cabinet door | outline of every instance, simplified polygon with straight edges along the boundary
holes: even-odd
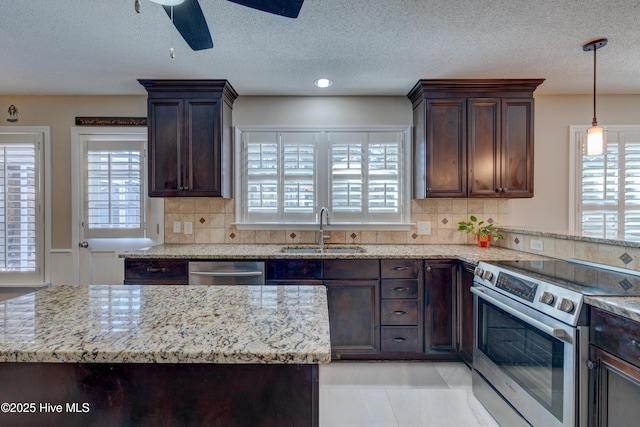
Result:
[[[204,100],[188,99],[186,103],[186,130],[187,134],[186,143],[188,147],[188,162],[183,163],[185,179],[184,186],[189,192],[188,196],[201,196],[218,197],[222,196],[221,155],[221,120],[220,100]]]
[[[335,357],[340,358],[342,354],[374,354],[379,352],[380,341],[379,298],[379,280],[329,280],[326,281],[330,327],[330,333],[332,353]]]
[[[458,306],[458,336],[459,352],[461,357],[466,363],[471,364],[473,358],[474,340],[473,342],[474,330],[473,295],[470,290],[473,282],[475,266],[471,264],[461,263],[459,271],[458,292],[457,296]]]
[[[456,273],[457,261],[425,261],[425,268],[425,353],[449,353],[456,352]]]
[[[484,98],[482,99],[468,99],[468,106],[468,183],[469,197],[499,197],[499,186],[500,163],[499,159],[500,149],[500,99]]]
[[[149,100],[148,104],[149,126],[148,160],[149,164],[148,170],[149,178],[149,196],[156,197],[176,196],[182,191],[183,183],[183,178],[180,166],[186,159],[186,153],[181,143],[183,135],[183,101],[179,99],[163,99],[161,100]]]
[[[590,349],[591,360],[595,361],[598,367],[596,378],[596,394],[595,405],[591,408],[592,420],[593,425],[604,427],[636,426],[640,417],[640,376],[640,368],[632,365],[619,358],[592,345]]]
[[[533,170],[534,106],[534,99],[502,99],[502,124],[501,181],[500,188],[502,197],[516,198],[521,197],[533,197]]]
[[[466,99],[427,99],[426,104],[426,197],[466,197],[467,190],[466,137]]]
[[[124,284],[129,285],[188,285],[188,261],[180,259],[132,259],[126,258],[124,262]]]

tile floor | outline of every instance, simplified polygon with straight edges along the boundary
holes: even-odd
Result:
[[[464,363],[448,362],[353,362],[340,361],[320,366],[319,376],[320,392],[320,427],[329,427],[498,427],[498,425],[473,395],[471,389],[471,372]]]

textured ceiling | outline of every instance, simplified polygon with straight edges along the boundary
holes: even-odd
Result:
[[[136,78],[228,79],[240,95],[406,95],[418,79],[459,78],[546,78],[536,93],[553,94],[591,94],[593,87],[593,53],[582,51],[582,45],[596,38],[608,37],[610,43],[598,52],[598,94],[640,94],[640,0],[306,0],[297,19],[288,19],[243,7],[225,0],[199,0],[214,40],[214,49],[192,52],[171,24],[162,7],[147,0],[142,0],[142,13],[135,13],[133,0],[2,0],[0,19],[0,95],[61,94],[146,94]],[[335,84],[326,91],[313,87],[313,81],[320,76],[331,78]],[[169,48],[175,47],[175,59],[169,58]]]

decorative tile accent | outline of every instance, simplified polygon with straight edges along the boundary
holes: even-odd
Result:
[[[626,291],[632,287],[634,286],[632,285],[634,284],[630,283],[626,278],[620,282],[619,283],[622,288]]]
[[[514,240],[514,242],[517,246],[520,242],[520,241],[517,236]]]
[[[488,223],[491,224],[495,222],[493,218],[491,217],[490,216],[487,220]]]
[[[203,224],[207,221],[203,218],[200,218],[199,222],[202,224]]]
[[[291,239],[295,239],[297,235],[296,234],[292,232],[289,236]]]
[[[236,237],[235,233],[232,232],[229,236],[232,240],[233,239]]]
[[[415,233],[414,232],[411,236],[414,240],[419,236]]]
[[[356,239],[357,238],[357,234],[356,233],[353,233],[349,236],[353,239]]]
[[[625,265],[629,264],[633,259],[627,252],[625,252],[619,257]]]
[[[448,220],[446,217],[444,218],[443,218],[441,222],[446,225],[449,221]]]

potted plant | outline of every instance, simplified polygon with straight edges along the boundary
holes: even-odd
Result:
[[[458,222],[458,230],[467,232],[476,236],[479,247],[489,247],[491,240],[498,240],[503,239],[503,235],[498,232],[495,228],[496,224],[495,222],[487,223],[485,225],[485,221],[478,221],[477,217],[471,215],[468,221],[462,221]]]

